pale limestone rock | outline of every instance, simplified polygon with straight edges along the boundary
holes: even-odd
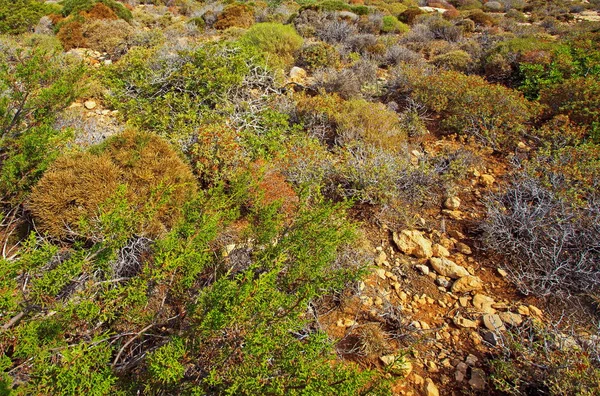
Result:
[[[436,258],[432,257],[429,261],[434,270],[439,274],[453,279],[457,279],[465,276],[469,276],[468,271],[463,267],[446,258]]]
[[[414,230],[404,230],[399,233],[393,233],[393,240],[399,250],[405,254],[417,257],[418,258],[429,258],[433,256],[432,245],[431,241],[424,237],[420,231]]]
[[[465,293],[482,289],[483,287],[483,282],[479,277],[470,275],[462,277],[453,283],[451,291],[454,293]]]

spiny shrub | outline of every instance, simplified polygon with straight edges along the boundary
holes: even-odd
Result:
[[[218,15],[213,28],[220,30],[224,30],[231,27],[248,28],[254,23],[254,14],[252,9],[250,6],[243,4],[234,4],[226,7],[221,14]]]
[[[295,54],[302,46],[303,40],[291,25],[285,25],[274,23],[261,23],[252,26],[240,39],[241,44],[253,47],[266,54],[268,62],[274,66],[287,67],[293,64]]]
[[[578,295],[588,292],[597,293],[600,288],[600,268],[598,264],[600,252],[597,248],[600,240],[600,207],[596,199],[580,209],[575,209],[534,177],[526,175],[518,175],[505,192],[494,195],[487,204],[488,214],[487,219],[482,225],[485,236],[485,242],[489,248],[504,255],[508,263],[508,268],[512,278],[523,293],[546,296],[559,294]]]
[[[63,6],[62,11],[62,15],[66,17],[72,15],[76,15],[82,12],[90,12],[99,3],[101,3],[112,10],[118,17],[127,21],[130,22],[133,17],[130,11],[124,5],[117,1],[113,0],[64,0],[62,3]]]
[[[473,135],[497,149],[510,147],[527,130],[527,123],[539,114],[540,106],[525,99],[521,93],[503,86],[489,83],[479,76],[470,76],[454,71],[449,71],[438,74],[427,76],[416,82],[413,97],[418,102],[425,104],[429,109],[442,115],[442,126],[448,130],[460,134],[464,133]]]
[[[460,50],[456,50],[435,56],[431,61],[435,65],[444,69],[459,71],[463,71],[467,70],[468,66],[472,61],[471,57],[466,51]]]
[[[90,237],[94,235],[79,235],[88,232],[85,222],[92,224],[92,231],[102,206],[117,193],[119,185],[126,185],[126,197],[132,210],[144,213],[136,231],[140,233],[154,236],[160,235],[177,221],[182,205],[190,199],[195,189],[195,182],[191,171],[165,141],[153,135],[129,131],[114,137],[90,152],[60,157],[33,189],[29,203],[29,208],[37,221],[39,230],[58,238],[71,237]]]

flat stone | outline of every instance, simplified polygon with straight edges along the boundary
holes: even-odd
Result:
[[[442,245],[440,244],[434,244],[432,249],[434,258],[435,257],[449,257],[450,253],[448,249]]]
[[[480,278],[475,276],[470,275],[462,277],[453,283],[451,291],[454,293],[467,293],[473,291],[479,290],[483,288],[483,283]]]
[[[465,328],[477,328],[479,324],[475,321],[470,320],[462,317],[456,317],[452,319],[454,320],[453,321],[457,326]]]
[[[492,346],[496,346],[498,343],[499,339],[496,333],[492,331],[484,331],[483,333],[483,337],[484,341],[485,341]]]
[[[499,275],[503,277],[507,277],[508,275],[507,271],[503,269],[499,268],[497,268],[497,271]]]
[[[428,275],[430,272],[430,270],[428,266],[424,265],[416,265],[415,268],[419,270],[423,275]]]
[[[425,380],[425,384],[424,388],[425,392],[424,392],[426,396],[439,396],[439,391],[437,387],[432,380],[433,379],[428,378],[426,379]]]
[[[483,319],[483,323],[486,328],[492,331],[501,331],[505,330],[504,324],[499,316],[500,315],[492,314],[484,314],[482,318]]]
[[[398,249],[405,254],[420,258],[429,258],[433,256],[432,245],[431,241],[424,237],[424,236],[420,231],[414,230],[402,230],[399,234],[394,232],[393,235],[393,240]]]
[[[460,242],[459,241],[456,245],[456,249],[461,253],[467,255],[471,255],[472,253],[472,251],[470,247],[464,243]]]
[[[95,101],[92,100],[88,100],[84,102],[84,107],[89,110],[90,110],[94,109],[97,105]]]
[[[468,271],[463,267],[446,258],[438,258],[432,257],[429,261],[434,270],[439,274],[453,279],[457,279],[466,276],[470,275]]]
[[[480,312],[488,314],[495,314],[496,310],[492,306],[495,302],[493,298],[480,294],[476,294],[473,298],[472,302],[475,308],[479,310]]]
[[[484,390],[486,386],[485,372],[482,369],[474,368],[471,371],[471,377],[468,383],[473,389],[478,390]]]
[[[456,210],[460,207],[461,201],[459,197],[448,197],[444,202],[444,208],[447,209],[452,210]]]
[[[506,324],[512,326],[518,326],[522,324],[523,320],[520,314],[509,312],[501,312],[499,315],[500,319]]]

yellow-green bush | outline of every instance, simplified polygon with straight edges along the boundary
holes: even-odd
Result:
[[[55,162],[34,188],[30,197],[29,206],[39,230],[57,238],[68,237],[91,237],[95,230],[95,224],[104,204],[116,195],[120,185],[126,186],[125,197],[131,210],[140,215],[135,225],[137,233],[153,236],[160,235],[177,221],[183,204],[189,200],[196,189],[195,181],[190,169],[165,141],[153,135],[130,130],[112,138],[101,146],[93,148],[90,152],[64,155]]]
[[[253,26],[241,37],[240,41],[242,44],[254,47],[265,53],[268,61],[273,66],[286,67],[291,65],[294,60],[294,55],[301,47],[303,43],[303,39],[295,30],[291,25],[284,25],[276,23],[261,23]]]

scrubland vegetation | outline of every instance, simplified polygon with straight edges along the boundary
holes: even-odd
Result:
[[[410,371],[410,333],[396,308],[386,304],[383,314],[365,310],[369,322],[341,341],[321,319],[325,310],[345,309],[344,302],[359,294],[373,268],[373,228],[390,234],[408,228],[443,235],[446,225],[468,231],[475,241],[477,258],[506,269],[513,293],[540,301],[568,300],[576,316],[563,322],[554,317],[507,329],[499,346],[485,355],[488,394],[600,394],[600,57],[600,18],[586,18],[600,10],[600,1],[359,0],[222,2],[186,0],[64,0],[60,2],[0,0],[0,394],[30,395],[229,394],[295,394],[326,395],[397,394]],[[455,196],[467,197],[473,216],[467,221],[443,202]],[[570,326],[596,330],[585,340],[570,338],[567,348],[561,334]],[[441,379],[440,394],[450,394],[457,386]]]

